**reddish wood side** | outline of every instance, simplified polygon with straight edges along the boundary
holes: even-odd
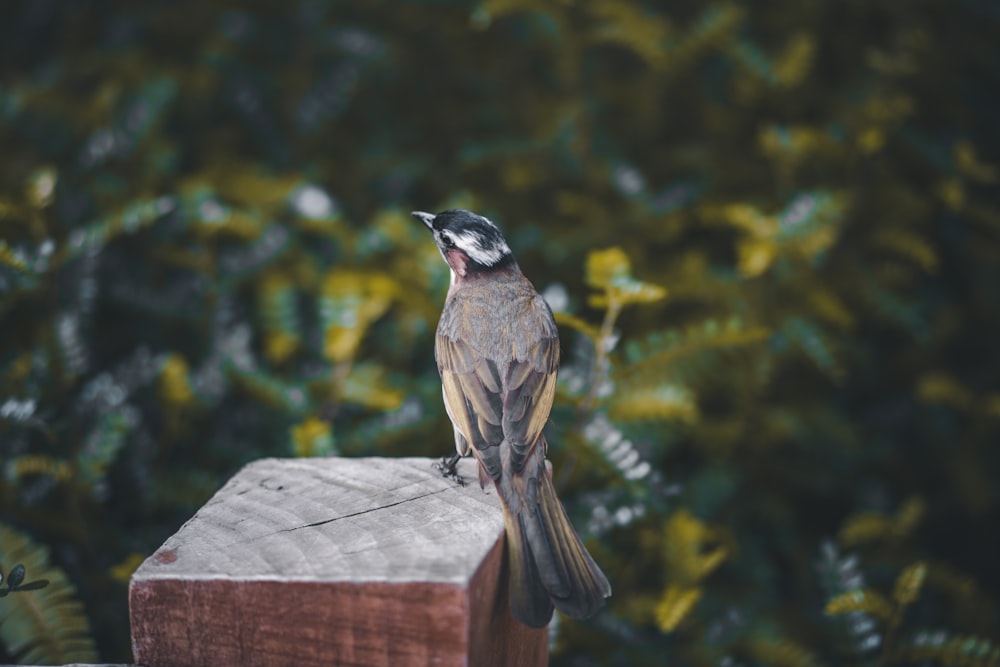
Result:
[[[468,590],[456,585],[417,583],[399,584],[155,579],[134,583],[130,592],[134,660],[149,667],[204,667],[224,665],[255,667],[340,665],[361,667],[388,666],[538,666],[547,664],[547,629],[528,628],[510,617],[506,578],[501,576],[503,541],[499,541],[475,576]]]
[[[252,667],[290,666],[465,665],[467,611],[465,591],[459,586],[421,583],[401,584],[368,583],[362,584],[266,581],[176,580],[148,580],[134,585],[130,595],[134,660],[150,667],[185,667],[229,665]]]

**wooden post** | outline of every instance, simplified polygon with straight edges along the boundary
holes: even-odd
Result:
[[[495,489],[480,490],[474,462],[462,461],[460,471],[470,483],[464,488],[442,477],[427,458],[262,459],[243,468],[190,520],[134,572],[129,589],[133,660],[149,667],[320,665],[387,666],[430,665],[535,666],[547,663],[547,629],[529,629],[510,616],[504,560],[504,527]]]

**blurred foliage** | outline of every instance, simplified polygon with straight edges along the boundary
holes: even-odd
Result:
[[[471,0],[386,2],[142,2],[36,0],[7,5],[0,26],[0,409],[0,558],[54,584],[0,598],[0,660],[70,661],[97,646],[102,660],[128,660],[126,587],[129,573],[241,465],[260,456],[445,455],[452,446],[433,360],[433,333],[449,276],[425,230],[405,213],[462,205],[502,223],[523,268],[558,312],[565,353],[549,440],[561,496],[615,585],[608,611],[585,623],[562,619],[554,633],[553,665],[572,665],[999,665],[1000,405],[1000,133],[1000,8],[985,0],[693,2]],[[10,605],[35,599],[39,616],[20,618]]]
[[[4,555],[0,563],[0,573],[6,572],[6,588],[0,590],[0,638],[7,653],[19,663],[40,664],[51,662],[64,663],[96,660],[97,656],[87,617],[73,587],[62,570],[50,564],[47,549],[36,544],[29,536],[0,523],[0,541]],[[47,577],[25,582],[25,575]]]

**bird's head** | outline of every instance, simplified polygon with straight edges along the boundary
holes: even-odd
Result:
[[[416,211],[411,214],[423,222],[432,233],[435,241],[443,257],[452,270],[453,276],[464,278],[468,275],[493,271],[506,267],[514,260],[511,250],[497,226],[487,218],[467,210],[459,209],[452,209],[435,214]]]

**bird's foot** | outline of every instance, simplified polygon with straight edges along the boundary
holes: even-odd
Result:
[[[457,464],[461,457],[458,452],[450,457],[444,457],[438,462],[434,464],[434,467],[441,472],[442,476],[455,482],[464,487],[467,483],[463,477],[457,472]]]

